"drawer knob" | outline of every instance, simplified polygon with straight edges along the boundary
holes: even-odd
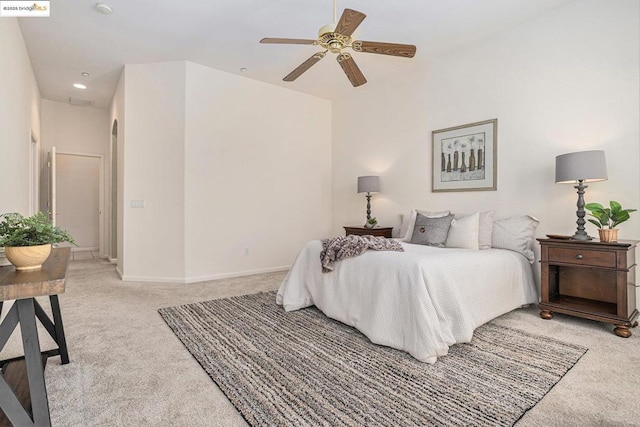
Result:
[[[583,259],[583,255],[582,254],[578,254],[574,257],[579,260]]]

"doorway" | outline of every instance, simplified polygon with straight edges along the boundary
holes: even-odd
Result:
[[[111,191],[110,228],[110,240],[109,259],[111,263],[116,262],[118,256],[117,251],[117,226],[118,206],[117,201],[118,179],[118,140],[118,124],[117,120],[114,120],[111,138]]]
[[[96,155],[76,153],[56,152],[54,147],[52,151],[50,195],[54,221],[57,226],[70,232],[78,246],[71,249],[75,252],[85,252],[88,258],[98,257],[101,252],[102,232],[102,156]]]

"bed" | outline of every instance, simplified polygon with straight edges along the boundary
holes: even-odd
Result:
[[[308,242],[299,254],[277,293],[276,302],[289,312],[314,305],[329,317],[356,328],[374,343],[406,351],[421,362],[434,363],[439,356],[446,355],[451,345],[470,341],[475,328],[520,306],[537,302],[537,292],[529,259],[516,251],[504,249],[473,250],[457,248],[442,248],[402,242],[404,252],[386,251],[368,251],[360,256],[338,262],[331,273],[322,273],[320,258],[323,243],[318,240]]]

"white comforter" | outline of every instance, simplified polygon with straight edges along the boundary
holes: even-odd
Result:
[[[508,250],[494,249],[478,251],[449,248],[436,248],[402,242],[405,252],[383,251],[369,251],[360,256],[338,262],[333,272],[322,273],[319,255],[322,248],[321,241],[310,241],[299,254],[277,293],[277,303],[283,305],[287,312],[314,305],[328,316],[358,329],[374,343],[406,351],[420,361],[434,363],[438,356],[446,355],[450,346],[456,343],[470,342],[475,328],[522,305],[537,302],[537,294],[530,265],[523,255]]]

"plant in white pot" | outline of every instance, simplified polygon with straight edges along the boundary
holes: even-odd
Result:
[[[629,214],[636,211],[636,209],[622,209],[621,204],[615,201],[610,201],[610,207],[606,208],[599,203],[589,203],[585,205],[585,209],[590,211],[590,215],[596,219],[588,219],[588,221],[597,226],[599,232],[600,240],[604,242],[617,242],[618,235],[618,231],[615,227],[631,218]]]
[[[373,228],[377,225],[377,221],[376,217],[370,217],[372,218],[368,219],[364,226],[366,227],[364,228]]]
[[[18,213],[8,213],[0,215],[0,247],[4,247],[7,259],[19,270],[28,270],[39,269],[48,257],[51,251],[52,244],[64,242],[75,244],[74,240],[68,232],[52,225],[49,221],[46,214],[41,211],[32,216],[25,217]]]

